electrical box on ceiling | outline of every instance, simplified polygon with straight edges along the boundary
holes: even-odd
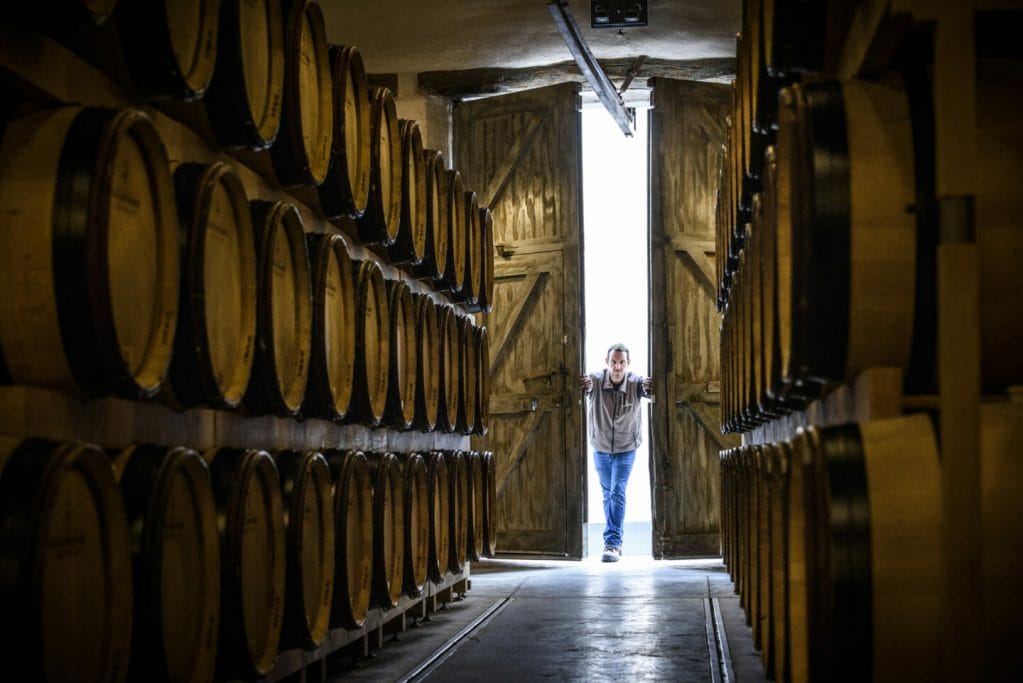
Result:
[[[605,27],[614,28],[634,27],[647,25],[647,14],[648,0],[591,0],[591,26],[596,29]]]

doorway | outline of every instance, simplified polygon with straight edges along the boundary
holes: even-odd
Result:
[[[626,137],[601,104],[584,102],[581,113],[582,153],[585,341],[584,360],[587,372],[604,368],[607,348],[615,342],[624,343],[630,350],[631,372],[641,375],[649,374],[649,336],[648,160],[647,109],[638,110],[636,130],[632,137]],[[638,450],[626,494],[626,510],[622,555],[652,556],[651,503],[649,452],[648,406],[643,408],[644,441]],[[587,557],[599,557],[603,546],[604,517],[600,484],[594,466],[590,447],[586,442],[587,500],[584,536]]]

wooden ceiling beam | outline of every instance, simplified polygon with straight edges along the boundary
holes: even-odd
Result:
[[[556,64],[518,69],[496,68],[422,72],[418,74],[418,86],[423,93],[456,100],[514,92],[567,82],[587,83],[573,60]],[[712,58],[696,60],[668,60],[646,59],[634,75],[635,80],[641,81],[654,77],[661,77],[687,81],[701,81],[735,77],[735,58]],[[635,64],[635,59],[600,60],[601,66],[612,81],[623,82]]]

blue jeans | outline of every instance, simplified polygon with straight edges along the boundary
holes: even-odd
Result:
[[[594,460],[603,493],[603,506],[606,522],[604,537],[605,545],[620,548],[622,544],[622,531],[625,513],[625,500],[626,486],[635,460],[635,450],[613,454],[594,450]]]

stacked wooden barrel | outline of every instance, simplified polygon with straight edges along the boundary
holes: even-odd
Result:
[[[895,680],[911,670],[915,677],[942,679],[950,633],[949,568],[968,564],[949,534],[959,511],[979,507],[982,579],[977,587],[977,622],[989,644],[982,647],[986,678],[1010,680],[1013,666],[1004,652],[1011,612],[1019,606],[1001,583],[1018,564],[1019,530],[1002,486],[1019,486],[1020,474],[1006,455],[1022,414],[1017,387],[1023,382],[1020,357],[1010,340],[1023,336],[1019,291],[1023,231],[1010,227],[1022,204],[1006,179],[1023,177],[1022,134],[1014,120],[1023,107],[1019,54],[994,26],[1009,15],[977,12],[970,83],[977,119],[962,135],[976,163],[968,226],[957,232],[937,189],[938,111],[935,45],[914,30],[898,36],[874,35],[898,54],[889,71],[874,64],[859,77],[836,77],[839,54],[854,14],[865,4],[747,0],[737,44],[737,74],[721,163],[716,207],[717,303],[721,318],[722,431],[743,435],[743,446],[721,452],[722,551],[768,674],[776,680]],[[944,366],[957,363],[937,346],[958,334],[965,340],[958,349],[969,351],[976,341],[978,380],[937,386]],[[977,317],[962,316],[962,332],[939,334],[939,315],[956,320],[961,313],[940,308],[962,282],[977,288]],[[970,434],[977,417],[980,450],[958,445],[940,454],[935,435],[961,422]],[[976,263],[956,263],[956,275],[938,270],[942,254],[958,244],[975,247]],[[980,490],[966,497],[951,473],[976,460]],[[880,412],[890,419],[875,419],[871,382],[881,371],[893,379]],[[962,391],[977,400],[947,404]]]
[[[14,117],[0,145],[0,204],[27,221],[4,231],[3,303],[0,307],[0,382],[55,388],[88,396],[160,397],[177,409],[208,407],[282,416],[311,416],[376,425],[384,422],[388,394],[398,392],[390,427],[433,429],[435,407],[424,403],[422,420],[413,416],[417,334],[432,329],[413,324],[406,297],[396,296],[400,311],[392,311],[383,283],[400,280],[416,287],[394,290],[452,299],[460,327],[472,312],[488,310],[493,285],[492,216],[463,185],[459,171],[444,168],[441,154],[424,149],[416,121],[397,121],[392,94],[382,89],[370,101],[361,59],[355,47],[327,46],[317,3],[268,1],[249,11],[225,2],[221,16],[202,17],[208,59],[181,73],[191,84],[161,87],[160,103],[173,91],[200,110],[223,149],[246,148],[248,156],[269,148],[273,163],[256,169],[279,185],[322,188],[313,208],[349,231],[351,244],[334,230],[331,244],[311,253],[302,238],[317,235],[300,202],[258,199],[242,180],[237,162],[184,160],[172,167],[161,132],[141,108],[64,107]],[[488,385],[489,364],[479,363],[480,341],[464,334],[457,340],[465,356],[449,365],[463,390],[441,424],[468,433],[485,433],[488,409],[475,405],[477,388]],[[237,93],[283,101],[279,122],[261,124],[265,116],[220,110],[247,102]],[[237,33],[256,29],[270,55],[285,54],[282,65],[239,52]],[[351,257],[363,242],[389,246],[385,262]],[[48,185],[58,189],[84,181],[91,194],[34,191]],[[46,268],[29,268],[31,253],[54,254]],[[350,351],[327,358],[326,333]],[[403,338],[392,339],[384,322],[398,315]],[[28,221],[55,226],[53,230],[29,230]],[[310,96],[312,91],[334,93],[333,100]],[[435,383],[436,369],[430,368],[422,381]],[[421,394],[424,401],[434,400],[432,386]],[[331,84],[308,79],[333,74]],[[359,361],[351,371],[343,365],[353,356]],[[412,270],[409,280],[391,265]],[[139,62],[139,69],[154,70],[158,65]],[[85,260],[97,244],[105,251]],[[422,275],[435,289],[420,289]],[[138,49],[125,37],[125,52]]]
[[[221,448],[202,453],[189,448],[138,444],[108,453],[90,444],[1,438],[0,443],[0,522],[3,559],[12,569],[0,584],[0,595],[12,610],[1,649],[10,670],[29,680],[63,680],[69,677],[120,680],[128,673],[137,678],[200,679],[266,676],[273,668],[279,652],[290,647],[317,648],[333,629],[359,629],[373,606],[386,611],[397,606],[404,595],[414,599],[471,560],[494,555],[493,529],[484,530],[495,501],[491,478],[494,454],[469,451],[402,453],[285,451]],[[72,576],[78,590],[65,583]]]
[[[908,667],[938,678],[941,665],[941,573],[943,565],[940,537],[941,492],[936,442],[929,417],[917,415],[804,431],[794,439],[779,443],[741,447],[722,452],[722,545],[767,672],[777,680],[886,680],[898,678]]]
[[[440,153],[424,148],[425,129],[396,117],[399,104],[385,87],[371,92],[358,48],[328,43],[317,0],[189,2],[190,11],[168,2],[53,3],[52,18],[28,9],[11,19],[23,33],[62,44],[55,68],[72,75],[55,84],[40,63],[38,82],[18,72],[0,130],[0,207],[7,218],[0,238],[0,389],[6,409],[29,399],[53,402],[55,415],[39,440],[31,417],[0,439],[0,522],[5,575],[0,591],[13,612],[0,652],[16,678],[26,680],[221,679],[272,675],[281,651],[342,643],[374,614],[400,610],[467,575],[466,562],[496,552],[493,489],[482,483],[482,456],[470,450],[469,435],[485,435],[489,420],[489,354],[486,321],[493,297],[493,216]],[[409,453],[371,451],[384,436],[372,430],[400,431]],[[476,515],[465,519],[472,480]]]

